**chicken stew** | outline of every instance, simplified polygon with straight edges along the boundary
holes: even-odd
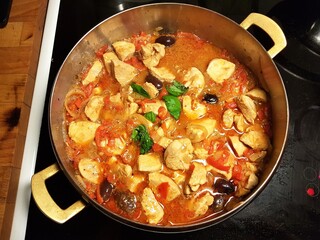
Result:
[[[95,58],[78,76],[79,81],[70,89],[65,99],[65,135],[66,151],[77,174],[77,178],[89,196],[111,212],[137,222],[167,226],[186,224],[211,216],[218,215],[233,208],[237,203],[257,185],[260,174],[271,150],[271,110],[268,95],[259,85],[253,74],[230,53],[191,33],[181,32],[169,34],[156,31],[151,34],[143,33],[103,46],[97,50]]]

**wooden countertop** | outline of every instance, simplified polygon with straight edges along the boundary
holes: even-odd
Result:
[[[17,190],[25,139],[35,80],[39,54],[48,0],[13,0],[8,25],[4,28],[0,29],[0,239],[4,240],[9,239]]]

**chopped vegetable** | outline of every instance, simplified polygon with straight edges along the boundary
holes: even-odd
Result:
[[[148,92],[139,85],[135,83],[132,83],[131,86],[134,92],[135,92],[146,98],[150,99],[151,98]]]
[[[172,85],[168,86],[166,86],[166,88],[168,92],[169,93],[173,96],[176,96],[177,97],[182,95],[188,91],[188,87],[184,86],[184,85],[177,81],[174,81]]]
[[[165,102],[167,108],[170,114],[177,120],[179,119],[181,112],[181,104],[178,98],[174,96],[170,95],[165,95],[167,96],[163,96],[163,98]]]
[[[153,123],[155,122],[156,118],[156,114],[153,112],[151,111],[146,113],[145,112],[144,117]]]
[[[140,148],[140,152],[141,154],[145,154],[150,151],[151,147],[152,149],[153,142],[145,126],[141,124],[142,125],[137,126],[133,131],[131,137],[134,141],[139,143]]]

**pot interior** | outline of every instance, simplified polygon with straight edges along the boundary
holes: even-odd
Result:
[[[206,219],[201,222],[187,226],[173,227],[178,229],[177,231],[199,228],[217,223],[232,215],[241,209],[255,197],[265,186],[278,165],[286,140],[288,125],[288,106],[286,94],[282,80],[274,63],[263,47],[245,30],[229,19],[215,12],[199,7],[183,4],[150,4],[125,11],[105,20],[88,32],[76,45],[69,54],[58,72],[52,92],[49,113],[50,128],[52,141],[59,164],[71,182],[84,198],[106,214],[111,215],[107,211],[88,197],[76,179],[73,168],[66,153],[63,139],[65,138],[64,119],[64,97],[70,88],[77,80],[77,75],[95,56],[95,52],[102,46],[127,37],[140,32],[152,33],[157,27],[162,27],[165,32],[172,33],[179,31],[192,32],[201,38],[212,42],[220,48],[225,48],[235,56],[239,61],[245,65],[256,75],[264,89],[269,93],[272,105],[273,139],[273,150],[272,155],[265,167],[264,171],[260,177],[259,183],[239,206],[227,213],[222,215],[215,219]],[[137,227],[149,230],[174,231],[168,227],[154,227],[138,224]],[[131,226],[136,224],[111,214],[112,217]]]

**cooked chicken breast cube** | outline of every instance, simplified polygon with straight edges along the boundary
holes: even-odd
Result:
[[[236,129],[241,132],[244,132],[248,126],[245,121],[243,114],[238,114],[234,116],[234,121]]]
[[[207,182],[207,176],[206,178],[207,172],[205,167],[203,164],[196,162],[194,162],[192,163],[194,167],[188,182],[188,187],[189,187],[191,191],[197,191],[201,185]],[[185,190],[187,190],[187,194],[189,194],[188,189]]]
[[[159,91],[152,83],[146,82],[143,85],[143,87],[150,96],[151,98],[155,98],[159,95]]]
[[[137,103],[133,102],[128,104],[128,108],[126,110],[127,115],[129,116],[135,113],[136,113],[139,108],[139,105]]]
[[[216,127],[216,120],[208,118],[201,118],[203,119],[198,119],[191,122],[186,128],[186,133],[189,138],[193,144],[194,143],[199,142],[203,140],[212,134]]]
[[[96,129],[100,126],[100,124],[88,121],[76,121],[78,122],[72,121],[69,126],[68,133],[69,137],[75,142],[79,144],[86,144],[93,141],[93,140],[95,136]]]
[[[158,100],[153,101],[155,102],[146,102],[144,105],[143,112],[145,113],[149,112],[153,112],[157,115],[158,115],[158,111],[160,107],[164,107],[166,108],[165,102]]]
[[[112,74],[112,60],[119,60],[117,56],[114,52],[107,52],[103,54],[103,58],[105,66],[109,74]]]
[[[239,140],[239,136],[230,136],[229,138],[231,142],[232,146],[235,151],[237,155],[237,156],[241,157],[248,148]]]
[[[178,197],[181,194],[179,186],[169,177],[165,175],[158,172],[152,172],[154,173],[149,173],[149,186],[155,194],[160,194],[161,196],[161,193],[159,193],[159,185],[164,184],[168,184],[167,195],[165,196],[167,201],[171,201]]]
[[[190,140],[191,139],[185,138],[180,138],[182,139],[177,139],[175,140],[171,143],[169,145],[165,151],[164,156],[166,166],[171,169],[176,170],[185,170],[189,168],[190,162],[193,158],[193,154],[192,154],[194,149]]]
[[[141,175],[137,174],[132,176],[131,177],[127,182],[127,186],[129,190],[133,193],[137,192],[139,184],[143,182],[144,180],[145,182],[145,178],[144,175]]]
[[[156,199],[151,189],[149,188],[145,188],[143,191],[141,203],[143,209],[145,214],[147,217],[147,221],[151,224],[155,224],[159,223],[162,219],[164,215],[164,211],[161,206],[159,202]]]
[[[82,81],[83,86],[84,85],[87,85],[92,82],[94,82],[100,73],[103,67],[102,63],[98,60],[95,60],[91,68],[89,70],[86,76]]]
[[[209,206],[213,204],[214,198],[210,193],[206,193],[204,196],[196,198],[191,200],[188,205],[189,209],[195,213],[195,216],[193,217],[198,217],[205,214],[208,210]]]
[[[149,154],[139,155],[138,160],[138,170],[140,171],[149,172],[160,171],[162,167],[162,164],[161,157],[159,154],[155,153],[147,153]]]
[[[255,104],[253,100],[249,97],[245,95],[241,95],[237,100],[237,105],[245,118],[249,123],[254,123],[254,121],[257,115],[257,112]]]
[[[149,69],[151,74],[158,79],[164,82],[173,82],[174,79],[175,81],[175,75],[168,70],[168,69],[164,67],[154,68],[156,67],[152,67]]]
[[[157,141],[155,142],[164,148],[167,148],[168,147],[170,143],[172,143],[173,140],[169,138],[165,137],[159,137],[161,138]]]
[[[102,171],[101,166],[100,168],[100,163],[92,159],[88,158],[84,158],[79,161],[78,168],[81,175],[83,177],[87,180],[95,184],[99,184],[100,174]]]
[[[184,85],[189,88],[188,92],[196,93],[195,94],[195,96],[198,96],[202,91],[204,87],[205,83],[204,77],[202,73],[198,68],[194,67],[190,68],[184,77],[184,80],[182,80],[186,83]]]
[[[139,71],[134,67],[129,64],[128,64],[116,59],[115,59],[111,61],[112,63],[113,72],[116,79],[120,84],[122,87],[127,85],[133,80],[136,75],[138,75]]]
[[[207,111],[206,106],[200,103],[196,100],[192,100],[190,96],[186,95],[184,96],[182,96],[182,105],[184,114],[190,119],[193,120],[198,119],[202,117],[206,114]]]
[[[134,55],[135,51],[135,46],[133,43],[125,41],[116,41],[118,42],[114,42],[112,45],[115,50],[116,53],[120,60],[125,61],[129,59]]]
[[[257,131],[253,130],[243,134],[240,138],[241,141],[252,148],[258,150],[267,150],[270,144],[268,136],[263,132],[261,131]]]
[[[132,174],[132,168],[130,165],[126,164],[123,163],[118,160],[117,157],[113,156],[108,159],[107,163],[109,166],[110,171],[111,171],[115,178],[119,179],[120,178],[122,179],[127,178],[131,178]]]
[[[224,111],[222,118],[223,123],[224,127],[228,128],[228,129],[232,127],[233,125],[235,113],[232,109],[228,109]]]
[[[255,173],[251,173],[248,178],[247,183],[245,187],[246,189],[250,189],[250,190],[255,187],[258,183],[258,178]]]
[[[104,98],[101,96],[95,96],[91,97],[85,108],[85,113],[86,115],[91,121],[96,122],[99,118],[100,113],[104,105]]]
[[[267,102],[267,96],[265,91],[259,88],[255,88],[245,94],[254,100],[262,102]]]
[[[126,141],[123,136],[119,136],[121,137],[113,138],[114,139],[110,140],[107,138],[101,141],[100,143],[101,147],[105,149],[110,154],[114,155],[118,155],[122,154],[126,146]],[[111,141],[113,142],[110,147],[109,143]]]
[[[215,59],[211,60],[208,66],[206,71],[208,74],[212,79],[213,80],[218,83],[223,83],[225,79],[227,79],[231,77],[235,70],[235,64],[231,62],[224,59]]]
[[[145,45],[143,45],[141,46],[141,50],[142,58],[144,65],[148,68],[154,67],[158,65],[160,60],[165,54],[165,46],[159,43],[149,43]]]
[[[209,156],[208,151],[209,150],[205,149],[200,145],[195,145],[194,148],[194,154],[197,159],[205,159]]]
[[[268,151],[258,151],[260,152],[255,152],[249,156],[249,160],[253,162],[259,162],[266,156],[267,152]]]

